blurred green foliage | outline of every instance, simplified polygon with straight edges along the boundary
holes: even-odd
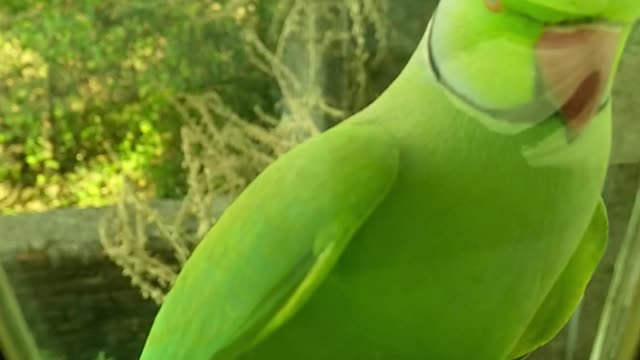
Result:
[[[255,109],[278,116],[283,110],[281,88],[269,72],[254,63],[245,30],[251,29],[258,34],[266,47],[277,53],[283,24],[282,12],[287,10],[288,1],[248,0],[169,0],[160,2],[149,0],[3,0],[0,4],[0,212],[30,211],[69,206],[98,206],[114,202],[119,191],[121,173],[125,174],[138,185],[140,191],[154,197],[181,197],[186,190],[180,145],[180,117],[172,102],[182,94],[196,94],[214,91],[240,116],[254,118]],[[408,5],[389,9],[389,14],[406,11],[414,21],[407,21],[407,14],[395,14],[400,20],[399,27],[412,28],[406,32],[390,32],[390,44],[381,56],[377,53],[366,69],[373,79],[354,96],[339,91],[334,87],[356,83],[348,78],[349,65],[339,66],[344,51],[327,61],[330,65],[328,91],[335,95],[329,104],[352,113],[375,97],[399,71],[414,45],[410,38],[393,34],[410,32],[417,39],[432,6],[420,1],[406,1]]]
[[[0,198],[5,197],[4,211],[37,210],[42,208],[74,205],[89,206],[111,202],[118,183],[118,174],[125,173],[141,186],[161,197],[179,196],[184,187],[180,174],[179,123],[169,100],[176,94],[216,89],[238,112],[249,111],[257,104],[267,109],[276,95],[274,85],[264,73],[249,64],[242,43],[242,28],[257,22],[259,8],[245,1],[234,16],[216,16],[224,9],[221,3],[207,0],[163,2],[161,7],[157,1],[89,0],[3,1],[0,5],[0,185]]]

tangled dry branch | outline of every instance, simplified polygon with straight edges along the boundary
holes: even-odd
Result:
[[[373,41],[378,53],[383,53],[386,46],[386,0],[285,0],[278,3],[269,33],[262,38],[252,29],[246,29],[246,46],[252,63],[274,78],[281,92],[280,114],[274,115],[256,107],[253,119],[244,118],[226,104],[224,99],[216,92],[194,95],[184,94],[173,99],[173,103],[182,120],[181,137],[188,191],[178,211],[168,216],[163,216],[148,203],[137,197],[133,187],[124,180],[121,199],[115,210],[102,220],[100,236],[106,254],[119,265],[145,298],[161,303],[196,244],[214,224],[225,207],[270,163],[297,144],[314,135],[365,104],[365,90],[367,83],[366,62],[379,60],[371,50]],[[342,76],[337,80],[329,76],[327,63],[332,59],[341,59]],[[251,5],[252,1],[231,1],[238,7]],[[225,8],[225,14],[236,14],[237,10]]]

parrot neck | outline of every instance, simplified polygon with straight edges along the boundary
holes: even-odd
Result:
[[[456,67],[462,74],[449,71],[446,75],[438,64],[433,64],[437,57],[432,50],[433,42],[438,36],[437,31],[451,31],[450,27],[456,25],[456,20],[447,25],[440,7],[427,28],[419,45],[398,77],[380,97],[354,118],[382,124],[407,144],[411,143],[417,148],[429,148],[428,153],[448,153],[464,149],[479,151],[485,156],[503,157],[507,155],[520,157],[532,166],[587,167],[599,166],[609,157],[611,136],[610,101],[605,101],[589,123],[581,129],[580,136],[572,137],[564,121],[557,112],[538,121],[520,122],[499,118],[500,112],[469,104],[458,92],[458,85],[468,85],[471,90],[486,88],[490,90],[493,85],[501,91],[492,99],[499,101],[513,101],[532,93],[526,87],[517,81],[519,75],[530,75],[536,59],[528,55],[529,63],[520,64],[515,73],[504,78],[513,82],[505,84],[492,78],[496,75],[482,71],[483,67],[467,69],[463,66]],[[463,53],[459,57],[487,55],[473,51],[469,54]],[[445,22],[445,27],[438,29],[438,21]],[[532,67],[528,71],[521,68],[528,64]],[[522,110],[522,116],[540,113],[528,113]],[[452,39],[461,43],[469,39]],[[467,157],[472,158],[477,155],[470,152]],[[507,107],[511,112],[518,107]],[[493,83],[486,86],[482,81]],[[445,39],[439,39],[442,46]],[[500,47],[500,43],[491,45]],[[480,82],[477,88],[472,87]]]
[[[611,89],[619,52],[626,36],[625,25],[594,21],[563,25],[550,25],[531,18],[507,12],[496,14],[485,9],[480,1],[467,4],[459,0],[446,0],[439,4],[414,55],[421,60],[420,64],[451,100],[454,105],[492,131],[508,135],[514,135],[549,122],[563,128],[567,142],[571,143],[582,133],[592,120],[609,109]]]
[[[510,125],[503,128],[499,128],[492,122],[486,124],[499,132],[510,133],[514,133],[531,126],[530,115],[540,111],[539,109],[546,109],[546,113],[549,115],[553,114],[557,108],[555,104],[548,99],[521,104],[517,106],[505,108],[490,105],[477,101],[467,94],[465,92],[464,86],[460,86],[443,70],[444,66],[442,59],[436,59],[433,43],[434,34],[432,25],[435,18],[430,22],[425,34],[425,38],[422,46],[427,68],[435,81],[440,84],[458,107],[465,112],[480,119],[488,117],[491,119],[506,119],[510,121]],[[607,105],[607,101],[601,105],[603,108]]]

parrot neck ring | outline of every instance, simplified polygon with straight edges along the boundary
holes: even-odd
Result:
[[[576,137],[596,115],[608,108],[610,101],[610,88],[617,54],[623,38],[623,26],[599,22],[581,22],[555,25],[538,22],[531,26],[535,31],[519,33],[495,25],[504,14],[498,14],[487,11],[488,16],[497,18],[482,21],[458,18],[457,21],[467,21],[470,30],[462,29],[446,22],[448,16],[438,17],[439,7],[434,14],[427,30],[426,39],[427,66],[433,76],[459,104],[479,117],[490,118],[496,132],[517,133],[551,119],[562,122],[570,140]],[[483,0],[490,11],[502,11],[502,3],[498,0]],[[471,38],[484,40],[475,43],[469,42]],[[487,26],[495,26],[491,31],[485,30]],[[531,25],[531,19],[522,19]]]

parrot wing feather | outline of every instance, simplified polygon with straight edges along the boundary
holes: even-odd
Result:
[[[608,224],[605,203],[601,199],[582,240],[570,260],[541,305],[538,309],[534,317],[512,351],[512,359],[530,352],[541,346],[553,338],[569,320],[581,300],[587,285],[603,254],[608,240]]]
[[[229,359],[248,348],[288,319],[314,291],[334,265],[354,234],[384,199],[395,181],[398,172],[399,154],[394,138],[379,125],[371,122],[348,121],[298,146],[273,163],[255,179],[224,213],[198,246],[184,267],[158,313],[140,359],[166,360]]]

